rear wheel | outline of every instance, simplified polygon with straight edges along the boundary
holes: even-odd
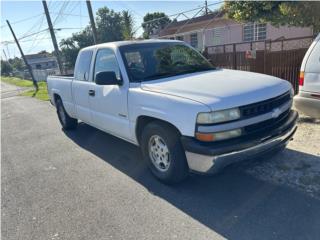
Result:
[[[66,130],[71,130],[76,128],[78,124],[78,123],[77,119],[75,119],[69,116],[67,112],[65,110],[61,99],[57,99],[56,101],[56,105],[58,117],[63,129]]]
[[[168,124],[159,121],[155,121],[148,124],[144,129],[142,133],[141,140],[141,147],[144,159],[146,160],[151,171],[158,179],[167,184],[179,182],[185,179],[188,175],[189,168],[188,167],[184,151],[180,141],[180,135],[178,131],[174,128]]]

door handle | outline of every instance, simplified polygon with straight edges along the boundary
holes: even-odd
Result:
[[[95,96],[95,90],[89,90],[89,92],[88,92],[90,96]]]

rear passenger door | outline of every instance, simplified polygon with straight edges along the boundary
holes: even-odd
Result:
[[[91,110],[89,100],[89,94],[90,87],[93,83],[89,81],[90,68],[93,54],[93,50],[85,50],[80,52],[76,64],[75,69],[74,80],[72,84],[72,91],[75,107],[77,118],[87,123],[92,123]]]

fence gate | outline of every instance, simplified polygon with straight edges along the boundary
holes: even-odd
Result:
[[[314,38],[313,36],[306,37],[269,41],[270,40],[229,44],[214,46],[210,46],[206,48],[205,54],[212,62],[215,66],[225,68],[241,70],[262,73],[275,76],[290,81],[297,94],[298,88],[298,80],[301,63],[307,50]]]

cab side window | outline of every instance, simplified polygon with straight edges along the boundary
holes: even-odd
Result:
[[[94,80],[95,78],[97,73],[107,71],[111,71],[115,72],[116,76],[118,80],[121,80],[121,76],[120,71],[117,60],[114,53],[111,49],[99,49],[96,56],[94,71]]]
[[[74,78],[79,81],[88,81],[89,79],[89,75],[90,67],[93,51],[91,50],[87,50],[80,52],[75,68],[75,71]]]

